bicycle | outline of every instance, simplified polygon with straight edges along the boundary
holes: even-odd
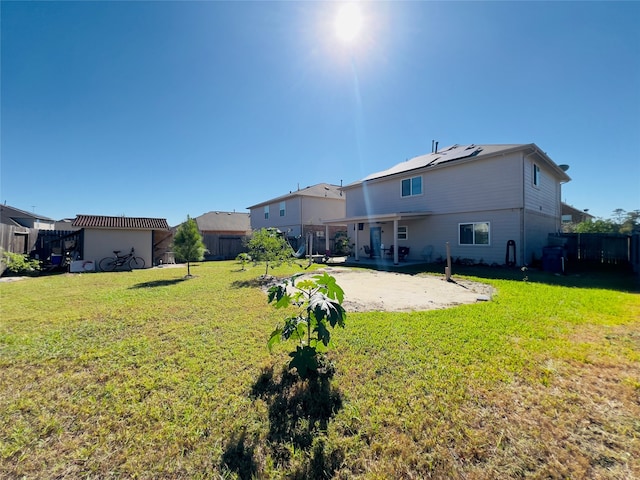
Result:
[[[123,255],[119,255],[120,251],[113,251],[116,257],[106,257],[100,260],[99,266],[102,271],[113,271],[117,268],[125,266],[130,270],[144,268],[145,262],[143,258],[135,256],[134,248],[132,248],[129,254]]]

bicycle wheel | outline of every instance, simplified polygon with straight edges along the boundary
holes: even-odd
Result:
[[[139,257],[132,257],[129,261],[129,268],[132,269],[140,269],[144,268],[145,264],[145,262],[143,258]]]
[[[99,261],[99,267],[101,271],[109,272],[110,271],[114,271],[117,265],[117,262],[115,258],[111,257],[106,257]]]

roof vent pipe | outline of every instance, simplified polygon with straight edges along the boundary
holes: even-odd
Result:
[[[436,153],[437,155],[438,151],[438,146],[439,142],[437,140],[435,143],[435,149],[434,153]]]
[[[432,148],[431,153],[434,153],[434,144],[435,140],[432,140]]]

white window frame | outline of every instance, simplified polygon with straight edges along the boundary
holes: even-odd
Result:
[[[491,246],[491,222],[487,221],[481,221],[477,222],[462,222],[458,224],[458,246],[465,246],[484,247]],[[460,228],[464,225],[473,225],[473,243],[462,243],[461,232]],[[476,243],[476,225],[483,225],[486,224],[488,229],[487,234],[487,243]]]
[[[533,163],[532,174],[532,182],[533,186],[538,187],[540,186],[541,175],[541,171],[539,166],[535,163]]]
[[[419,176],[410,177],[402,179],[400,183],[401,197],[403,198],[407,198],[415,196],[419,196],[423,194],[424,189],[423,184],[423,180],[422,175],[417,175]],[[420,178],[420,193],[414,193],[413,180]],[[405,181],[409,181],[409,194],[404,196],[403,185]]]
[[[408,226],[404,225],[401,226],[398,226],[397,239],[400,240],[408,240],[409,238],[408,231],[409,233]]]
[[[268,205],[264,207],[264,219],[269,219],[269,217],[270,209]]]
[[[282,217],[286,216],[286,201],[282,201],[279,205],[279,216]]]

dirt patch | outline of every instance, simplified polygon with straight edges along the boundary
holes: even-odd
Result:
[[[0,277],[0,282],[13,282],[26,279],[30,277],[20,276],[8,276],[6,277]]]
[[[369,270],[353,270],[346,267],[328,267],[309,274],[311,276],[324,271],[336,278],[336,282],[344,290],[345,294],[343,305],[348,312],[381,311],[416,311],[448,308],[456,305],[467,304],[490,300],[496,291],[490,285],[464,280],[457,280],[453,282],[448,282],[443,278],[430,275],[415,275]]]

